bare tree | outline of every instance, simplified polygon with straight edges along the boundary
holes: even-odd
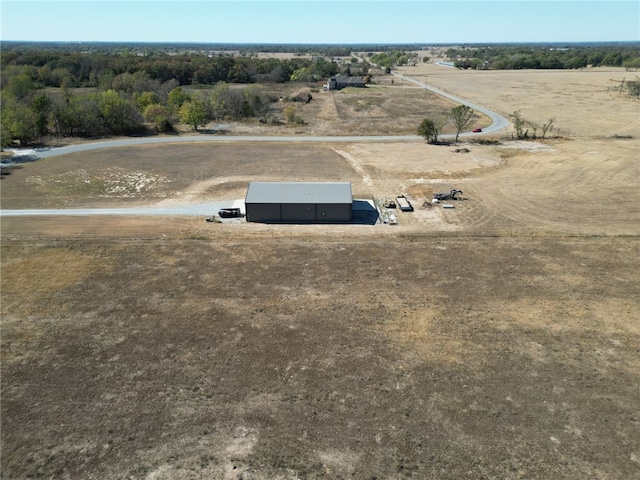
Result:
[[[542,129],[542,137],[541,137],[544,141],[547,132],[552,128],[554,121],[554,119],[553,118],[549,118],[547,121],[547,123],[543,124]]]
[[[460,105],[451,109],[451,117],[453,122],[456,129],[455,143],[457,143],[460,132],[470,123],[473,114],[473,110],[469,107],[465,105]]]

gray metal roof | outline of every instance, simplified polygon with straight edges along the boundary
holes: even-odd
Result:
[[[337,204],[352,203],[352,197],[351,184],[348,182],[253,182],[249,184],[245,200],[245,203],[289,203],[312,204]]]

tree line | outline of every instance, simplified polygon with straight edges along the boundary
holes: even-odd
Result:
[[[637,43],[627,44],[577,46],[541,45],[492,45],[473,47],[451,48],[446,51],[446,55],[458,68],[489,69],[495,70],[516,69],[574,69],[603,66],[620,67],[637,70],[640,66],[640,50]]]
[[[88,53],[41,50],[24,50],[16,49],[3,52],[1,59],[2,74],[1,78],[2,86],[14,75],[27,74],[35,84],[44,87],[108,87],[116,76],[127,74],[132,74],[143,71],[153,80],[164,82],[175,79],[182,85],[211,85],[219,82],[240,83],[287,82],[295,72],[303,68],[309,70],[315,79],[325,78],[338,73],[337,63],[321,58],[294,57],[289,59],[247,57],[221,53],[214,55],[187,53],[173,55],[158,53],[146,55],[140,54]]]
[[[129,53],[149,55],[157,53],[164,53],[172,55],[187,52],[205,54],[213,52],[225,52],[230,53],[239,52],[241,56],[252,56],[261,53],[287,53],[297,55],[303,55],[335,57],[346,57],[355,51],[362,52],[381,52],[398,49],[409,50],[421,49],[421,45],[415,44],[350,44],[346,45],[334,44],[284,44],[234,43],[188,43],[174,42],[168,43],[154,42],[45,42],[12,41],[3,43],[9,49],[61,51],[83,53],[106,53],[125,54]]]
[[[131,53],[119,54],[106,52],[86,53],[56,49],[13,48],[3,52],[1,60],[2,70],[0,78],[2,145],[6,146],[16,140],[25,145],[51,134],[58,136],[95,136],[140,134],[150,125],[156,132],[170,132],[179,121],[196,129],[212,120],[258,118],[263,122],[269,121],[269,105],[277,100],[256,83],[317,82],[339,73],[360,74],[368,70],[368,64],[339,64],[323,57],[282,59],[245,57],[222,53],[210,56],[196,53],[136,55]],[[190,92],[190,86],[214,85],[207,94]]]
[[[404,65],[408,64],[410,60],[419,57],[416,53],[403,51],[405,50],[393,49],[395,50],[386,51],[375,53],[368,53],[367,55],[372,63],[384,68],[385,68],[388,73],[392,67]]]
[[[457,143],[461,132],[473,122],[477,116],[473,109],[465,105],[459,105],[451,109],[448,114],[437,117],[431,117],[425,118],[417,128],[417,134],[425,138],[427,143],[434,144],[439,143],[439,136],[442,130],[447,123],[451,123],[455,130],[455,136],[454,143]],[[520,111],[515,111],[509,116],[512,121],[517,139],[545,139],[548,133],[552,131],[555,119],[550,118],[542,124],[535,122],[525,120],[522,116]]]
[[[210,121],[235,120],[254,117],[265,123],[270,120],[270,105],[280,99],[259,85],[235,85],[220,81],[210,90],[194,91],[181,87],[176,79],[160,83],[144,72],[137,72],[116,77],[109,88],[86,92],[81,89],[38,89],[28,75],[24,74],[12,77],[2,90],[1,126],[2,130],[2,145],[6,146],[17,140],[22,145],[28,145],[48,135],[93,137],[98,136],[141,134],[151,128],[158,133],[172,132],[178,122],[189,125],[196,130]]]

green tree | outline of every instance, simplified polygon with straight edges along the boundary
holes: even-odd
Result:
[[[146,92],[138,93],[134,94],[134,98],[138,107],[140,111],[144,111],[146,107],[152,104],[160,103],[160,97],[157,93],[149,91],[144,91]]]
[[[235,120],[237,120],[243,117],[246,111],[246,104],[244,94],[241,88],[228,88],[225,100],[225,105],[227,109],[227,114]]]
[[[107,69],[100,74],[98,78],[98,82],[100,89],[108,90],[109,89],[113,89],[114,82],[115,76],[111,69]]]
[[[154,125],[154,129],[159,133],[165,133],[173,131],[173,126],[170,120],[170,115],[168,109],[160,104],[154,103],[156,104],[150,104],[145,107],[143,114],[144,119]]]
[[[48,133],[48,120],[52,102],[49,96],[45,94],[39,94],[34,96],[31,102],[31,107],[36,117],[36,124],[38,133],[41,137]]]
[[[308,67],[303,67],[294,71],[291,76],[289,81],[296,82],[308,82],[314,80],[314,76]]]
[[[459,136],[460,132],[470,123],[473,115],[473,110],[469,107],[465,105],[460,105],[455,107],[451,111],[451,117],[456,130],[455,142],[457,143]]]
[[[114,77],[111,83],[112,85],[111,89],[119,92],[123,92],[132,93],[134,81],[132,73],[125,72],[118,75]]]
[[[71,74],[66,68],[55,68],[52,72],[52,79],[51,81],[54,86],[62,87],[65,80],[67,83],[68,87],[72,85]]]
[[[266,122],[266,121],[270,106],[270,102],[267,96],[264,92],[261,87],[254,85],[250,85],[243,92],[247,109],[247,114],[250,116],[257,116],[262,122]]]
[[[215,120],[217,122],[225,118],[229,111],[228,105],[229,101],[229,85],[223,82],[219,82],[213,89],[210,96],[210,101],[212,116]]]
[[[93,136],[102,135],[109,133],[108,126],[106,125],[103,113],[100,107],[100,95],[78,95],[72,97],[70,103],[69,108],[65,109],[66,119],[73,127],[75,131],[86,136]]]
[[[12,96],[17,100],[22,100],[28,96],[35,88],[35,86],[30,76],[25,73],[14,76],[8,80],[8,84],[3,90],[3,94]]]
[[[237,120],[244,117],[253,115],[252,108],[262,101],[262,95],[260,87],[252,85],[245,89],[234,87],[230,87],[229,84],[221,82],[216,85],[211,93],[209,100],[209,104],[211,107],[211,115],[216,121],[228,117]]]
[[[49,109],[49,115],[48,122],[53,130],[56,136],[60,136],[62,132],[61,131],[61,122],[63,119],[64,112],[68,105],[67,101],[61,97],[53,96],[51,102]]]
[[[178,114],[180,121],[193,127],[193,129],[197,131],[199,126],[205,125],[207,121],[206,111],[204,102],[200,99],[195,97],[190,100],[183,103],[178,112]]]
[[[114,90],[109,90],[99,95],[99,106],[100,112],[109,131],[114,134],[130,134],[141,130],[141,120],[139,112],[135,106],[129,101],[122,97]]]
[[[0,126],[2,133],[2,145],[8,145],[15,140],[19,141],[21,146],[27,145],[35,140],[38,136],[38,128],[36,115],[31,107],[20,102],[13,98],[3,99],[2,108],[0,112]]]
[[[69,90],[73,87],[71,78],[67,76],[62,78],[60,83],[60,87],[62,91],[64,98],[68,101],[70,100],[73,94],[71,90]]]
[[[622,62],[621,66],[628,70],[636,70],[640,69],[640,56],[636,56],[638,57],[626,59]]]
[[[228,73],[227,80],[232,83],[251,83],[253,80],[254,70],[255,70],[254,66],[248,59],[238,58],[234,63]]]
[[[186,101],[190,100],[190,95],[183,91],[182,87],[176,87],[168,93],[167,99],[167,103],[169,108],[172,112],[178,112],[181,107]]]
[[[437,123],[433,120],[429,118],[425,118],[421,123],[417,130],[417,134],[425,138],[426,141],[431,144],[437,143],[440,130]]]
[[[517,139],[520,139],[524,138],[525,134],[524,130],[525,126],[525,122],[521,115],[521,111],[518,110],[509,115],[512,120],[513,125],[516,132]]]
[[[107,133],[107,129],[100,108],[98,95],[74,95],[59,103],[55,101],[54,108],[58,131],[62,134],[67,135],[97,136]]]

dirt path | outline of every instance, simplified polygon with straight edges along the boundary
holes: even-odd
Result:
[[[374,184],[370,176],[366,171],[362,164],[357,158],[343,150],[338,150],[333,148],[334,151],[343,157],[362,179],[363,183],[368,187],[373,190],[374,188]]]

